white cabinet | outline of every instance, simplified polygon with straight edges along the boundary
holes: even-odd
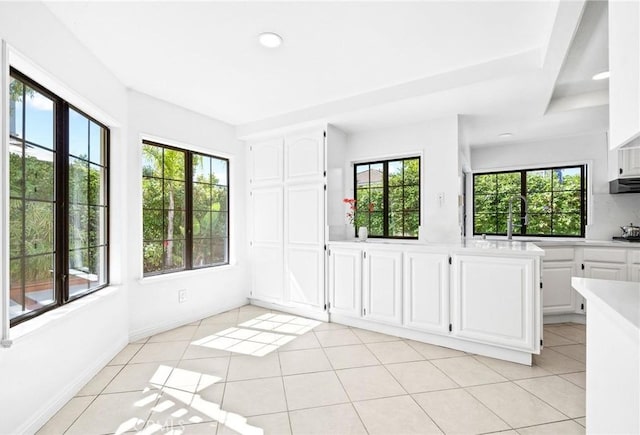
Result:
[[[544,314],[562,314],[575,312],[577,295],[571,284],[571,278],[577,275],[577,269],[574,261],[557,261],[547,262],[545,258],[543,265],[543,302]]]
[[[285,191],[285,273],[284,291],[285,299],[295,304],[320,307],[324,305],[324,186],[316,182],[306,184],[286,184]]]
[[[536,333],[540,312],[535,310],[539,302],[537,288],[534,284],[536,263],[534,259],[478,256],[474,255],[453,255],[452,317],[452,330],[455,336],[517,350],[535,351],[539,349],[539,337]]]
[[[402,323],[402,251],[379,250],[367,249],[364,253],[363,278],[364,300],[364,316],[368,319],[387,323],[398,324]]]
[[[640,176],[640,148],[636,148],[630,149],[619,150],[620,176],[623,177],[635,177]]]
[[[329,290],[330,312],[353,317],[360,317],[362,310],[362,252],[360,249],[340,248],[331,248],[329,252]]]
[[[324,174],[324,131],[312,131],[252,144],[249,149],[250,213],[248,221],[251,228],[252,298],[269,302],[323,311],[325,303],[325,257],[324,253],[326,216]]]
[[[283,140],[281,138],[258,143],[256,143],[250,146],[250,166],[251,170],[250,185],[256,185],[272,183],[282,183],[283,179]]]
[[[627,274],[627,264],[598,262],[592,262],[584,261],[584,269],[583,276],[587,278],[610,280],[626,280]]]
[[[640,132],[640,1],[609,1],[608,5],[609,25],[609,68],[610,72],[609,93],[610,149],[614,149],[637,137]]]
[[[253,265],[252,284],[252,297],[271,302],[280,302],[283,298],[283,228],[281,223],[283,219],[283,201],[282,188],[277,186],[252,189],[251,195],[251,213],[255,216],[259,214],[259,218],[251,219],[252,231],[251,253]]]
[[[640,264],[634,264],[630,266],[630,279],[631,281],[640,282]]]
[[[403,275],[404,309],[403,324],[409,327],[430,332],[437,332],[444,333],[448,332],[449,318],[449,256],[445,254],[439,254],[416,252],[406,252],[403,261],[404,271]]]

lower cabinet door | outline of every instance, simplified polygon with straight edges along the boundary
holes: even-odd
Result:
[[[536,315],[535,305],[537,285],[536,286],[535,260],[524,258],[504,258],[467,255],[453,255],[452,317],[452,331],[455,336],[489,344],[493,344],[516,350],[535,351],[535,328],[539,320]]]
[[[405,252],[403,264],[404,268],[403,277],[404,309],[403,324],[409,327],[430,332],[448,332],[449,318],[449,256],[445,254],[437,254],[413,252]]]
[[[630,266],[630,279],[631,281],[640,282],[640,265],[636,264],[634,264]]]
[[[376,250],[366,250],[364,254],[364,263],[363,267],[364,305],[363,313],[366,319],[395,324],[401,324],[402,320],[402,251]]]
[[[588,262],[584,261],[584,277],[597,279],[616,280],[626,280],[627,270],[626,264],[598,262]]]
[[[344,315],[355,317],[360,317],[362,309],[362,251],[358,249],[340,248],[331,247],[329,250],[329,291],[330,313]]]
[[[572,261],[555,261],[553,262],[544,262],[543,269],[543,304],[544,314],[559,314],[574,313],[576,309],[576,302],[578,298],[575,291],[571,285],[571,277],[577,275],[576,263]]]

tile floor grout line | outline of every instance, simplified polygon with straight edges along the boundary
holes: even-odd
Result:
[[[275,352],[277,356],[280,369],[281,376],[280,377],[283,390],[283,394],[285,402],[285,407],[287,415],[287,421],[288,419],[290,433],[293,435],[293,429],[290,415],[289,411],[289,407],[286,389],[284,381],[284,373],[282,367],[282,361],[281,361],[279,352]]]
[[[513,382],[515,385],[524,391],[534,396],[550,407],[569,419],[573,419],[562,411],[556,408],[556,407],[549,403],[544,399],[533,392],[528,390],[515,382]],[[553,375],[558,378],[561,376],[557,375]],[[586,409],[585,412],[586,414]],[[576,417],[579,418],[581,417]]]

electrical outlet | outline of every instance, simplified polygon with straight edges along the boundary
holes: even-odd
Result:
[[[183,289],[178,291],[178,301],[179,303],[183,303],[187,301],[187,290],[185,289]]]

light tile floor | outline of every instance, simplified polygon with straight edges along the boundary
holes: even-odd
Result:
[[[464,433],[577,434],[585,432],[585,325],[563,324],[545,326],[545,341],[548,345],[529,367],[337,324],[321,323],[252,306],[245,306],[128,345],[40,430],[38,434],[102,434],[132,432],[148,434],[316,434],[395,434]]]

